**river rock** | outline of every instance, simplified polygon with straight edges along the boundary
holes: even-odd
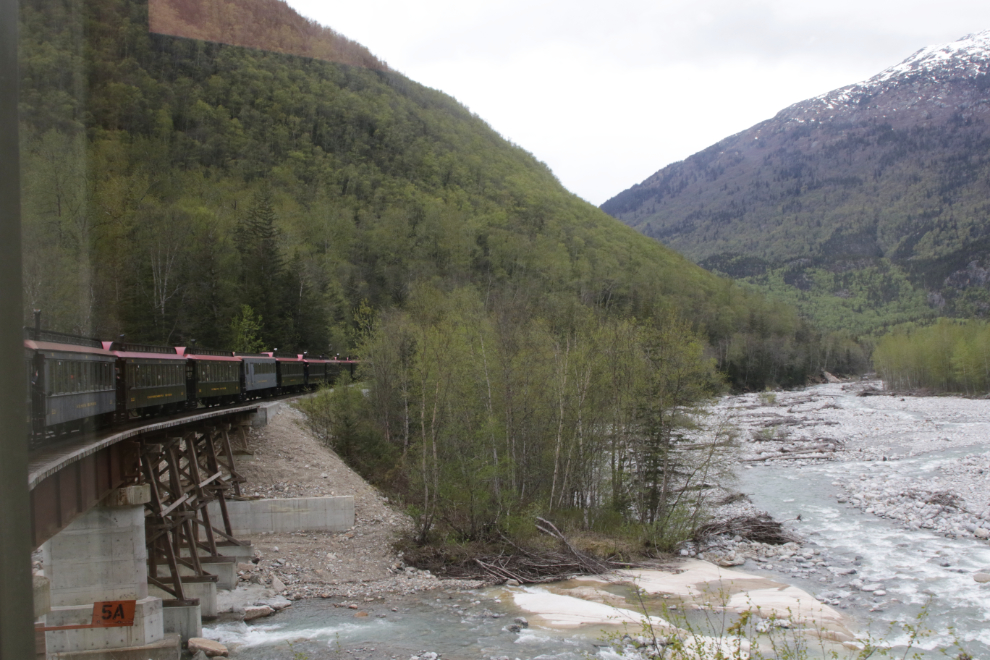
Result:
[[[974,581],[978,583],[982,584],[990,582],[990,574],[981,572],[979,573],[975,573],[973,576]]]
[[[982,528],[977,528],[973,533],[977,538],[984,539],[990,539],[990,530]]]
[[[244,621],[248,621],[269,616],[275,612],[274,609],[266,605],[255,605],[253,606],[248,606],[244,608]]]
[[[523,617],[517,617],[514,619],[514,623],[519,625],[524,628],[528,628],[529,626],[528,620]]]
[[[218,642],[204,638],[195,637],[188,640],[188,650],[194,654],[201,652],[208,658],[219,657],[228,657],[228,650],[226,646]]]
[[[882,589],[883,585],[878,583],[872,583],[868,584],[865,584],[859,588],[861,591],[870,593],[875,592]]]
[[[271,587],[276,593],[281,593],[286,590],[286,586],[277,576],[273,576],[272,580]]]

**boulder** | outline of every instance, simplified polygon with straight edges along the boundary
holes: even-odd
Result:
[[[981,572],[973,574],[973,579],[978,583],[982,584],[990,582],[990,574]]]
[[[244,608],[244,621],[248,621],[269,616],[275,612],[274,609],[266,605],[255,605],[253,606],[248,606]]]
[[[228,650],[226,646],[218,642],[204,638],[196,637],[188,639],[188,649],[190,653],[195,654],[202,652],[207,658],[220,657],[228,657]]]

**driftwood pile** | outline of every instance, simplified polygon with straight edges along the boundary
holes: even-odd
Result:
[[[781,524],[765,514],[755,516],[741,516],[726,520],[712,523],[703,526],[697,531],[695,538],[700,541],[715,536],[725,535],[738,536],[748,541],[774,545],[780,545],[798,540],[786,532]]]
[[[477,556],[457,566],[447,566],[445,572],[450,577],[484,579],[500,583],[512,580],[520,584],[532,584],[556,581],[566,576],[581,574],[587,575],[604,573],[619,568],[628,568],[629,564],[595,558],[575,548],[561,532],[550,522],[542,518],[536,518],[536,526],[539,531],[558,540],[561,550],[539,550],[522,548],[503,537],[507,550],[497,555]]]

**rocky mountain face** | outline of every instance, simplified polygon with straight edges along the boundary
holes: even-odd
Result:
[[[798,305],[824,326],[861,331],[936,315],[986,316],[990,308],[990,30],[946,45],[926,48],[868,80],[793,105],[772,118],[664,169],[601,205],[606,212],[692,258],[705,267],[750,282]]]

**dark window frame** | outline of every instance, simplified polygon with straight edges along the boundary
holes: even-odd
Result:
[[[15,0],[0,0],[0,230],[5,238],[0,243],[0,311],[0,364],[0,428],[10,429],[23,428],[26,410],[19,362],[23,354],[21,257],[19,141],[17,43],[19,3]],[[0,660],[18,660],[34,656],[33,606],[25,606],[25,594],[32,594],[29,491],[28,486],[28,447],[21,433],[5,433],[0,436],[0,451],[4,457],[0,464]]]

